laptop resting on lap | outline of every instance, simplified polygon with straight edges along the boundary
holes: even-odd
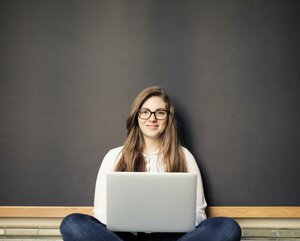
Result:
[[[196,210],[196,193],[197,179],[196,174],[188,173],[155,173],[133,172],[112,172],[107,174],[107,228],[113,231],[136,232],[186,232],[191,231],[195,228]]]

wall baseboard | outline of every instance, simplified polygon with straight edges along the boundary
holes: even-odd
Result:
[[[300,218],[300,206],[209,206],[206,210],[208,217],[224,216],[234,218],[289,218],[287,219],[296,218]],[[93,207],[89,206],[0,206],[0,217],[23,218],[21,217],[32,218],[61,218],[66,216],[71,213],[82,213],[92,215],[92,211]]]
[[[29,226],[26,222],[26,226],[18,225],[20,226],[10,225],[6,223],[2,227],[0,223],[0,241],[9,241],[7,240],[16,241],[38,241],[36,240],[45,241],[62,241],[61,234],[59,229],[59,225],[49,227],[33,224],[35,225]],[[295,227],[258,227],[260,226],[252,227],[245,227],[241,226],[242,230],[242,240],[257,240],[280,240],[284,241],[291,240],[300,240],[300,227],[299,225]]]

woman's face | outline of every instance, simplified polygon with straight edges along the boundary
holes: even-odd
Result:
[[[139,117],[138,116],[138,121],[139,127],[144,137],[144,138],[153,139],[159,139],[161,134],[163,133],[166,127],[167,120],[167,116],[165,119],[161,120],[164,116],[164,112],[166,109],[166,104],[161,97],[155,96],[153,96],[146,100],[140,109],[143,113],[147,112],[147,110],[152,112],[156,112],[156,114],[152,113],[149,119],[143,119]],[[158,117],[159,119],[155,118]]]

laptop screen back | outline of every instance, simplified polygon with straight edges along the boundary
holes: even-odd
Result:
[[[107,228],[113,231],[142,232],[187,232],[195,229],[196,207],[196,174],[188,173],[154,173],[132,172],[112,172],[107,175]]]

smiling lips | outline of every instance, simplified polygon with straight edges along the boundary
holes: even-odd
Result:
[[[160,125],[145,125],[150,129],[157,129],[159,126]]]

